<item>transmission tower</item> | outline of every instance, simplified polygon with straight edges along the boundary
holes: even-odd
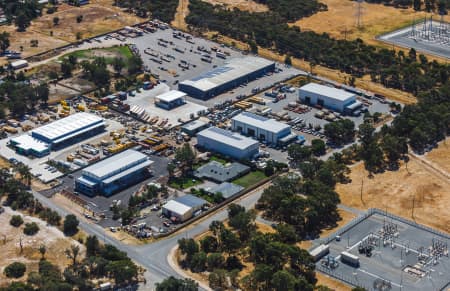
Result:
[[[359,29],[362,25],[363,8],[362,3],[363,5],[364,0],[357,0],[356,15],[355,13],[356,19],[356,24]]]

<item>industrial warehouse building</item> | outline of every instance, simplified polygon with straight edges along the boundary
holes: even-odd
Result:
[[[299,97],[302,102],[306,104],[313,105],[317,105],[333,110],[343,113],[350,114],[354,111],[362,106],[361,102],[357,101],[356,96],[354,93],[347,92],[347,91],[326,86],[314,83],[310,83],[299,88]]]
[[[197,77],[192,79],[179,82],[178,89],[195,98],[206,100],[253,80],[275,70],[275,63],[265,59],[257,57],[246,57],[229,60],[224,66],[216,68]]]
[[[212,151],[237,159],[250,159],[256,155],[259,151],[259,146],[258,142],[252,139],[243,136],[239,134],[215,127],[211,127],[202,131],[197,134],[197,145],[202,148]]]
[[[208,124],[206,122],[199,120],[194,120],[186,124],[181,127],[182,132],[183,132],[189,135],[190,136],[194,136],[199,132],[204,129],[207,128]]]
[[[150,175],[149,166],[154,162],[149,159],[149,157],[135,150],[128,150],[108,158],[86,168],[82,172],[82,176],[75,180],[75,190],[80,192],[89,196],[94,196],[98,194],[106,196],[110,196],[115,193],[141,181],[148,177]]]
[[[168,110],[170,110],[186,103],[185,101],[186,93],[175,90],[170,91],[162,94],[155,97],[155,105],[161,108]]]
[[[193,217],[195,213],[201,210],[204,205],[209,204],[205,200],[189,194],[185,195],[169,201],[162,206],[162,213],[166,216],[178,222],[183,222]]]
[[[105,128],[105,123],[104,119],[95,115],[83,112],[80,112],[69,116],[32,130],[30,135],[29,133],[17,137],[10,140],[11,145],[15,147],[16,151],[21,154],[28,155],[32,155],[37,157],[41,157],[49,154],[51,150],[56,150],[79,142],[87,138],[103,132]]]
[[[288,125],[262,116],[247,112],[244,112],[232,118],[232,130],[254,138],[269,144],[278,144],[281,139],[291,134],[291,127]]]
[[[210,161],[210,162],[200,167],[195,171],[194,176],[200,179],[206,179],[214,181],[220,183],[230,181],[240,177],[250,172],[251,168],[247,166],[240,163],[235,162],[231,163],[225,165],[219,162],[215,161]]]

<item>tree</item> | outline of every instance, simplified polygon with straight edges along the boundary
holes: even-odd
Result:
[[[71,247],[65,250],[65,253],[68,258],[72,260],[72,266],[76,266],[77,264],[77,262],[78,256],[80,252],[80,248],[78,245],[72,244]]]
[[[250,50],[253,54],[257,54],[258,52],[258,47],[255,41],[252,40],[248,42],[250,49]]]
[[[326,146],[324,141],[320,139],[315,139],[311,141],[311,151],[314,155],[319,156],[321,156],[325,154],[326,152]]]
[[[143,63],[142,59],[139,56],[133,55],[132,56],[128,61],[128,73],[130,74],[134,74],[140,72],[142,69]]]
[[[19,215],[13,215],[10,220],[10,225],[15,226],[13,227],[18,227],[24,223],[24,222],[21,216]]]
[[[295,229],[292,225],[281,223],[276,226],[277,235],[279,240],[280,241],[284,243],[291,244],[297,243],[298,237],[295,230]]]
[[[113,59],[113,63],[112,64],[115,71],[118,76],[120,76],[122,70],[125,65],[125,63],[122,58],[118,57],[117,57]]]
[[[137,276],[138,274],[138,270],[137,266],[130,260],[129,259],[125,260],[113,261],[107,265],[106,269],[110,276],[110,277],[115,278],[114,279],[117,284],[128,283],[132,282]]]
[[[275,290],[284,290],[288,291],[292,290],[292,291],[296,290],[297,279],[291,274],[287,271],[283,270],[280,270],[274,274],[271,280],[271,284]]]
[[[183,170],[184,174],[186,170],[191,170],[193,166],[196,156],[196,155],[189,143],[185,143],[182,147],[177,149],[175,153],[175,159],[181,163]]]
[[[60,67],[63,78],[68,78],[72,76],[72,72],[74,68],[74,65],[68,60],[70,59],[64,58],[62,62],[61,63],[61,67]]]
[[[214,290],[224,290],[228,289],[227,274],[226,270],[221,269],[217,269],[215,270],[209,274],[208,280],[209,282],[209,286]]]
[[[16,169],[19,174],[21,177],[22,181],[24,181],[25,185],[29,186],[31,182],[32,176],[30,170],[31,170],[27,165],[23,164],[19,164]]]
[[[25,235],[29,235],[30,236],[35,235],[39,230],[39,226],[34,222],[30,222],[32,223],[26,223],[23,231]]]
[[[197,283],[191,279],[185,278],[187,279],[178,279],[172,276],[170,276],[164,280],[160,283],[156,283],[156,291],[197,291],[199,287],[198,283]]]
[[[190,262],[190,260],[194,255],[195,254],[199,252],[199,247],[197,243],[194,239],[190,238],[190,239],[183,238],[179,240],[178,239],[179,248],[182,254],[185,255],[186,255],[186,261],[189,262]]]
[[[235,270],[242,270],[244,266],[243,265],[238,257],[234,255],[230,255],[232,256],[228,256],[225,263],[225,267],[228,271]]]
[[[100,244],[98,240],[97,236],[93,235],[94,236],[89,236],[87,237],[85,242],[86,248],[86,256],[94,256],[100,253]]]
[[[15,21],[14,22],[17,27],[17,30],[20,32],[24,32],[26,29],[30,24],[30,20],[26,14],[25,16],[25,13],[21,12],[23,13],[19,13],[15,19]]]
[[[201,248],[205,253],[209,253],[216,252],[218,248],[218,243],[216,238],[212,236],[209,235],[207,236],[201,240],[200,241]]]
[[[10,34],[7,32],[3,32],[1,33],[0,34],[0,50],[4,53],[10,45],[10,39],[9,41]]]
[[[19,262],[15,262],[5,267],[4,273],[7,278],[19,278],[23,276],[26,270],[26,268],[25,264]]]
[[[225,261],[225,260],[222,254],[220,253],[212,253],[208,255],[207,260],[207,267],[209,271],[213,271],[215,269],[219,269],[224,267]]]
[[[53,21],[54,26],[57,26],[59,23],[59,17],[55,17],[54,16]]]
[[[284,61],[285,64],[289,66],[292,66],[292,59],[290,55],[286,55]]]
[[[78,15],[76,18],[76,22],[79,23],[81,23],[83,19],[83,15]]]
[[[298,164],[310,158],[311,156],[311,149],[308,147],[297,144],[293,144],[288,147],[288,155],[291,159],[293,163]]]
[[[39,251],[41,255],[41,260],[44,260],[45,259],[45,255],[47,250],[46,246],[44,244],[40,245],[39,250]]]
[[[200,252],[196,252],[192,257],[189,262],[189,266],[192,272],[198,273],[199,272],[203,272],[206,270],[207,256],[205,252],[199,251]]]
[[[65,218],[63,226],[63,231],[65,235],[71,236],[78,232],[78,228],[79,222],[76,216],[72,214],[70,214],[65,217]]]

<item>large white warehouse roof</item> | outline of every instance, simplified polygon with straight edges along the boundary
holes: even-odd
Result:
[[[108,158],[88,167],[83,170],[83,175],[93,178],[97,180],[103,180],[104,183],[108,183],[110,179],[112,181],[118,179],[117,175],[125,176],[129,173],[136,171],[137,169],[150,166],[153,162],[146,155],[134,150],[127,150],[123,152]]]
[[[342,101],[345,101],[349,99],[354,98],[355,94],[348,92],[344,90],[338,89],[331,87],[326,86],[315,83],[309,83],[299,88],[300,92],[308,92],[325,96],[334,99]]]
[[[276,133],[286,129],[287,128],[289,128],[289,125],[279,122],[273,119],[271,119],[258,115],[248,112],[243,112],[238,115],[232,118],[232,120],[243,123],[262,129],[267,130],[267,131]]]
[[[197,136],[204,137],[226,144],[239,149],[244,150],[258,142],[252,139],[230,131],[215,127],[210,127],[198,133]]]
[[[180,91],[174,90],[172,90],[170,91],[157,96],[157,97],[155,98],[168,103],[176,100],[180,98],[184,98],[186,95],[186,93]]]
[[[274,64],[272,61],[257,57],[249,57],[237,58],[233,59],[228,62],[223,66],[212,70],[192,79],[181,82],[180,84],[188,85],[196,88],[203,91],[207,91],[216,87],[223,84],[230,82],[239,78],[247,75],[253,72],[267,67]]]
[[[92,114],[81,112],[82,113],[77,113],[43,126],[36,129],[32,130],[32,134],[34,133],[56,142],[61,138],[74,133],[81,133],[81,130],[88,130],[101,124],[104,122],[102,118]]]

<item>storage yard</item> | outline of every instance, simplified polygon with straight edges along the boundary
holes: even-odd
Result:
[[[321,272],[352,285],[364,287],[369,290],[429,290],[444,290],[450,281],[447,275],[450,271],[450,262],[448,246],[450,239],[448,235],[393,215],[380,210],[373,209],[363,216],[351,222],[327,238],[321,240],[320,244],[313,247],[310,251],[316,259],[316,268]]]
[[[160,29],[153,32],[130,40],[137,47],[146,67],[150,70],[152,74],[158,77],[172,89],[179,89],[179,83],[188,80],[199,78],[209,72],[214,72],[234,59],[240,59],[246,57],[243,52],[236,49],[224,46],[202,38],[198,38],[178,31],[170,28],[165,29]],[[216,103],[231,99],[236,99],[237,96],[244,95],[251,95],[253,88],[257,87],[262,89],[269,88],[276,83],[294,77],[302,72],[292,67],[285,67],[283,64],[275,63],[275,73],[271,73],[261,76],[257,79],[249,82],[238,83],[232,88],[216,97],[203,102],[197,99],[192,96],[188,96],[185,100],[210,107]],[[263,62],[269,64],[273,62],[259,58],[255,58]]]

